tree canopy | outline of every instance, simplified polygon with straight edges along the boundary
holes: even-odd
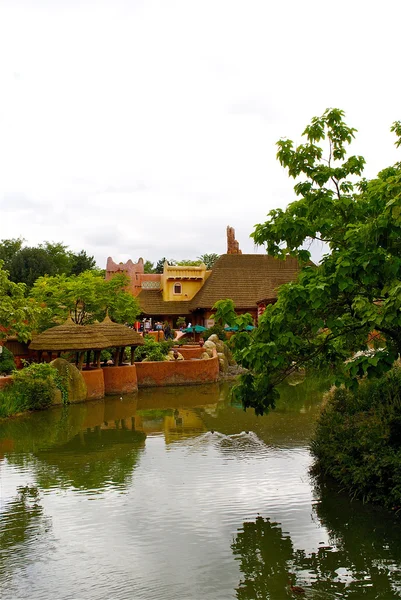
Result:
[[[17,284],[9,280],[8,272],[3,267],[2,261],[0,259],[0,338],[9,335],[15,335],[22,341],[28,341],[32,330],[36,327],[41,315],[41,308],[34,299],[26,297],[26,286],[22,283]]]
[[[85,325],[104,318],[107,309],[111,318],[116,322],[133,324],[140,311],[137,300],[130,293],[125,291],[129,278],[123,273],[116,274],[112,279],[106,281],[102,275],[94,271],[86,271],[78,275],[68,276],[64,274],[51,277],[47,276],[41,277],[34,284],[30,294],[32,298],[41,305],[43,310],[40,322],[40,330],[45,329],[53,325],[63,323],[69,315],[75,323]]]
[[[375,179],[369,180],[362,177],[365,161],[361,156],[347,155],[347,149],[357,131],[345,124],[343,110],[328,108],[321,117],[315,117],[303,132],[304,142],[297,146],[288,139],[278,141],[278,159],[296,181],[294,189],[297,198],[284,210],[278,209],[270,211],[266,222],[256,226],[252,236],[258,245],[265,245],[268,253],[284,260],[288,255],[297,257],[304,266],[297,281],[280,287],[276,304],[268,305],[259,322],[259,326],[251,336],[238,333],[234,340],[236,359],[250,371],[243,375],[235,393],[242,399],[245,408],[251,406],[260,414],[272,407],[278,395],[276,386],[290,374],[302,367],[325,364],[345,365],[340,379],[353,386],[360,375],[375,376],[388,369],[401,350],[401,162],[382,170]],[[312,240],[321,240],[328,245],[329,250],[317,267],[309,263],[310,254],[305,246]],[[380,332],[383,348],[377,352],[368,352],[368,337],[373,330]],[[397,137],[396,146],[401,146],[401,123],[396,121],[391,128]],[[354,360],[343,361],[357,351],[361,351]]]
[[[220,257],[221,256],[215,253],[211,253],[209,254],[203,254],[197,258],[201,261],[201,262],[205,264],[207,269],[210,270],[212,269],[215,263]]]
[[[24,241],[21,237],[16,239],[4,239],[0,241],[0,260],[4,260],[4,268],[8,271],[11,281],[18,283],[24,283],[30,288],[39,276],[63,274],[70,275],[77,275],[87,270],[91,270],[95,268],[96,264],[93,256],[88,256],[85,250],[75,253],[69,250],[67,246],[62,243],[46,241],[36,247],[23,246]]]

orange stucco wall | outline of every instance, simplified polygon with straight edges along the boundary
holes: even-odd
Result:
[[[190,348],[191,347],[180,346],[182,347],[177,347],[178,352],[182,354],[183,358],[186,360],[193,359],[191,358],[199,359],[200,357],[205,351],[204,349],[198,346],[197,346]]]
[[[217,356],[209,359],[199,360],[170,361],[162,362],[148,362],[136,363],[138,383],[138,387],[166,386],[200,384],[218,381],[219,374],[219,365]]]
[[[82,373],[84,379],[87,386],[87,400],[94,400],[103,398],[105,394],[105,389],[103,373],[103,369],[92,369],[88,370],[83,370]]]
[[[103,367],[104,385],[104,390],[106,395],[123,394],[134,392],[138,390],[136,365],[127,365],[123,366]]]

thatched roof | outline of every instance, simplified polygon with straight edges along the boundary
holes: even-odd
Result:
[[[135,331],[124,325],[113,322],[107,314],[103,322],[87,326],[87,328],[104,335],[111,342],[111,346],[116,347],[144,345],[143,337]]]
[[[215,263],[211,274],[203,286],[190,303],[191,310],[202,309],[211,309],[218,300],[229,298],[234,301],[236,309],[247,309],[256,308],[256,302],[265,298],[273,299],[277,297],[277,287],[281,284],[296,280],[300,268],[297,259],[289,257],[284,260],[261,254],[225,254]]]
[[[152,290],[142,289],[137,298],[141,308],[141,312],[146,315],[153,316],[161,316],[168,315],[185,316],[190,314],[190,301],[164,301],[163,298],[162,291],[158,290]]]
[[[92,329],[91,326],[83,326],[75,324],[69,317],[63,325],[53,327],[34,337],[30,345],[30,349],[41,351],[76,351],[99,350],[114,346],[104,334]]]

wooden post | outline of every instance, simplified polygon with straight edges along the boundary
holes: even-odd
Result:
[[[135,346],[131,346],[131,365],[135,364],[134,363],[134,358]]]
[[[87,351],[86,360],[86,367],[89,371],[90,365],[90,359],[91,351],[89,350]]]
[[[84,351],[79,353],[78,367],[78,371],[79,370],[81,371],[82,369],[85,356],[85,352]]]
[[[40,363],[42,359],[42,352],[40,349],[38,352],[38,362]]]
[[[95,352],[94,357],[94,362],[96,366],[97,369],[101,368],[100,367],[100,359],[101,351],[99,350]]]
[[[124,356],[125,347],[122,347],[120,351],[120,362],[121,366],[123,364]]]
[[[76,366],[78,366],[79,360],[79,352],[76,352],[75,362]]]
[[[114,356],[114,366],[119,366],[119,354],[120,356],[119,348],[116,348]]]

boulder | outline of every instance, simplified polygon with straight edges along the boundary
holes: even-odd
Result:
[[[87,387],[82,374],[75,365],[62,358],[58,358],[49,363],[55,368],[56,368],[63,380],[65,381],[68,392],[68,401],[72,403],[77,402],[81,402],[85,400],[87,396]],[[59,403],[60,399],[55,397],[55,403]]]
[[[228,363],[227,359],[224,354],[225,353],[219,352],[217,354],[219,362],[219,371],[226,373],[228,369]]]
[[[169,361],[176,361],[174,360],[180,361],[184,360],[184,359],[183,355],[176,350],[175,351],[173,350],[174,351],[169,351],[166,357],[166,360]],[[174,355],[175,352],[178,356],[177,357],[177,359]]]
[[[200,357],[200,359],[209,359],[210,357],[208,353],[207,352],[203,352]]]
[[[204,349],[207,353],[211,358],[213,355],[213,351],[216,350],[216,346],[214,342],[209,340],[207,340],[204,345]]]

